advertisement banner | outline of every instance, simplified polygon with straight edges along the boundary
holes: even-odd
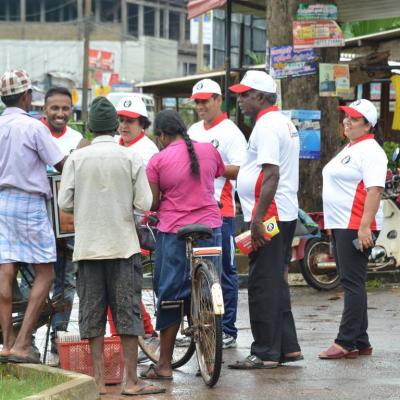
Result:
[[[338,24],[332,20],[318,20],[314,21],[293,21],[293,44],[295,49],[323,47],[343,47],[345,44],[344,36]]]
[[[271,47],[271,75],[278,79],[291,76],[299,76],[312,74],[316,73],[317,69],[316,53],[314,49],[302,49],[296,50],[290,45],[286,46]]]
[[[93,49],[89,49],[89,67],[90,69],[107,71],[113,71],[114,69],[114,53],[110,52]]]
[[[296,16],[296,20],[322,20],[326,19],[331,20],[337,20],[337,6],[334,4],[309,4],[301,3],[298,8]]]
[[[351,91],[352,94],[353,90],[354,89],[350,89],[350,81],[349,66],[346,64],[329,64],[319,63],[319,95],[323,97],[330,97],[334,96],[343,97],[347,97]]]
[[[309,110],[295,109],[293,110],[288,110],[282,111],[286,116],[292,120],[298,131],[300,140],[300,159],[309,159],[320,160],[321,139],[320,130],[321,110]]]

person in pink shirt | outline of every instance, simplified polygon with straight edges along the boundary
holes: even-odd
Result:
[[[211,239],[197,242],[199,246],[221,246],[221,229],[222,221],[220,211],[214,196],[214,179],[224,174],[225,166],[217,150],[209,143],[199,143],[192,141],[187,134],[186,128],[177,112],[170,110],[162,110],[155,119],[155,134],[164,149],[150,159],[146,171],[153,194],[152,210],[158,210],[159,220],[156,249],[154,288],[158,301],[156,330],[160,330],[160,358],[157,365],[152,365],[140,375],[144,379],[172,379],[171,362],[175,340],[181,319],[180,310],[160,308],[161,301],[185,300],[185,314],[189,313],[191,289],[187,264],[185,242],[178,239],[176,234],[179,229],[188,224],[204,224],[212,228],[214,233]]]

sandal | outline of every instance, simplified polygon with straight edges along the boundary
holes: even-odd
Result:
[[[172,380],[173,378],[173,376],[167,376],[161,375],[157,372],[155,364],[151,364],[148,368],[147,370],[143,371],[140,373],[140,377],[143,379],[160,380]]]
[[[348,351],[344,349],[338,345],[334,343],[325,351],[320,353],[318,356],[321,359],[339,359],[346,358],[353,359],[358,357],[359,353],[360,352],[356,349],[357,350]]]
[[[290,356],[282,355],[279,361],[280,364],[291,363],[291,362],[295,362],[299,361],[304,360],[304,356],[300,353],[300,354],[292,356]]]
[[[244,370],[259,369],[270,369],[277,368],[279,362],[270,360],[266,361],[261,360],[258,356],[254,355],[249,355],[242,361],[237,361],[235,362],[237,363],[228,365],[229,368],[234,369]]]
[[[156,394],[165,393],[167,389],[152,385],[147,385],[145,386],[141,386],[138,390],[134,391],[130,391],[123,388],[121,391],[121,395],[130,396],[139,396],[152,394]]]

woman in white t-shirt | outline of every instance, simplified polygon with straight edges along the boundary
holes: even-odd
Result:
[[[333,344],[325,351],[319,354],[320,359],[356,358],[360,355],[372,355],[372,349],[367,332],[368,323],[367,310],[367,295],[365,287],[368,259],[371,249],[374,245],[374,237],[381,228],[383,217],[380,205],[381,195],[384,189],[387,169],[387,158],[380,144],[381,134],[377,124],[377,110],[370,101],[361,98],[347,106],[338,107],[346,114],[343,122],[345,135],[350,142],[323,168],[323,201],[325,229],[331,229],[334,248],[334,252],[341,283],[344,290],[344,308],[338,334]]]
[[[131,95],[121,99],[116,108],[119,117],[120,123],[118,130],[120,136],[116,137],[120,144],[131,149],[142,157],[144,165],[146,166],[151,157],[158,152],[158,148],[150,138],[145,135],[145,131],[150,125],[146,105],[140,97]]]

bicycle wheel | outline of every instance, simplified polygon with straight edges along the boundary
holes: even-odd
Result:
[[[143,262],[144,280],[142,292],[142,302],[146,311],[150,317],[150,322],[148,316],[145,325],[146,330],[151,330],[149,322],[154,329],[156,325],[156,308],[157,300],[153,288],[152,282],[153,284],[154,259],[148,259]],[[178,332],[175,344],[172,361],[172,368],[175,369],[180,367],[187,363],[191,358],[195,350],[194,342],[191,337],[185,336]],[[155,336],[148,337],[139,337],[138,343],[143,352],[152,362],[157,363],[159,359],[160,351],[159,338]],[[188,322],[187,317],[185,317],[184,326],[188,328]]]
[[[194,281],[192,283],[192,321],[195,332],[196,353],[201,374],[205,383],[211,387],[216,384],[220,376],[222,361],[222,316],[214,313],[212,293],[212,288],[215,283],[219,283],[219,279],[216,277],[213,264],[208,260],[196,260],[195,265]]]

